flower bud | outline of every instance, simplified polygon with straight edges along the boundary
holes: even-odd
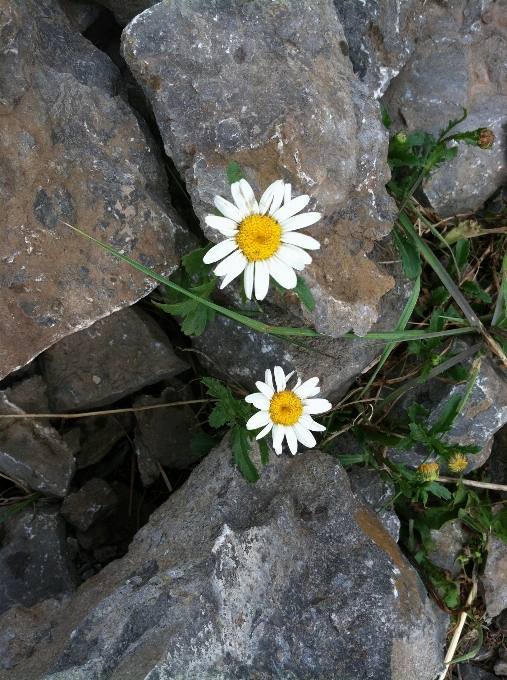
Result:
[[[456,454],[447,462],[447,466],[450,471],[457,474],[462,473],[466,468],[468,464],[467,458],[462,454]]]
[[[495,140],[495,134],[490,130],[486,128],[481,129],[478,135],[478,146],[482,149],[491,149],[493,144]]]
[[[425,481],[431,482],[437,480],[439,473],[440,467],[439,463],[435,462],[428,463],[424,463],[419,465],[417,469],[418,475]]]

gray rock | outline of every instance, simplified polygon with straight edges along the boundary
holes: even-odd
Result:
[[[488,462],[489,469],[491,480],[494,484],[507,485],[507,427],[504,426],[497,431],[494,437],[491,453]],[[500,496],[505,499],[507,496],[507,492],[503,491],[499,491]]]
[[[151,317],[139,309],[127,308],[98,321],[91,327],[66,337],[45,352],[39,359],[47,385],[50,402],[55,412],[97,407],[111,403],[148,385],[171,377],[187,369],[188,365],[175,355],[165,333]]]
[[[102,5],[113,12],[116,20],[121,26],[125,26],[135,17],[146,9],[156,4],[156,0],[97,0],[98,4]]]
[[[85,531],[76,531],[76,537],[78,542],[81,547],[86,550],[94,550],[104,545],[109,540],[109,532],[107,526],[102,522],[91,527]]]
[[[506,151],[507,147],[506,125],[507,79],[504,64],[507,57],[507,46],[504,15],[506,10],[496,3],[477,0],[458,0],[452,3],[430,3],[424,10],[425,17],[424,24],[419,31],[419,40],[410,58],[397,77],[393,79],[382,101],[388,109],[396,127],[406,126],[409,132],[419,129],[436,134],[445,127],[449,120],[461,117],[463,106],[468,110],[468,119],[455,130],[460,131],[489,126],[494,132],[496,140],[491,151],[484,151],[461,144],[456,158],[435,171],[423,187],[425,197],[439,214],[450,215],[477,210],[507,179]]]
[[[312,206],[325,215],[310,231],[322,244],[304,275],[317,303],[312,314],[303,313],[297,300],[289,302],[302,319],[313,321],[317,329],[336,338],[352,328],[361,335],[367,332],[379,317],[379,300],[393,285],[393,279],[366,257],[375,243],[391,230],[395,206],[383,187],[389,176],[386,160],[387,134],[380,121],[377,103],[369,98],[366,87],[354,76],[347,57],[343,54],[344,36],[331,0],[318,0],[310,5],[302,0],[271,4],[263,2],[209,4],[206,0],[176,0],[155,5],[134,19],[124,31],[122,41],[124,58],[151,102],[166,149],[185,181],[206,236],[215,241],[218,233],[204,225],[204,216],[214,212],[213,195],[229,193],[225,169],[232,159],[240,163],[257,194],[278,177],[292,183],[295,194],[310,193]],[[278,293],[272,291],[267,299],[275,299]]]
[[[360,0],[333,0],[336,10],[342,24],[347,42],[344,47],[353,65],[354,71],[368,87],[371,94],[376,98],[382,96],[390,82],[400,71],[414,49],[415,41],[419,36],[421,23],[425,22],[424,11],[419,0],[405,0],[401,2],[394,0]]]
[[[94,524],[98,521],[105,518],[115,510],[118,500],[108,483],[102,479],[92,478],[77,492],[69,494],[62,503],[61,512],[64,518],[73,526],[81,532],[85,532]]]
[[[507,572],[505,568],[507,560],[507,544],[502,540],[491,535],[488,541],[486,562],[483,573],[480,577],[481,592],[486,608],[486,615],[490,618],[497,616],[507,607]]]
[[[73,422],[78,428],[80,436],[80,444],[79,449],[76,455],[76,463],[77,469],[83,468],[98,463],[106,454],[110,452],[114,445],[132,429],[133,417],[131,413],[120,413],[113,415],[107,415],[74,420]]]
[[[193,453],[189,445],[191,438],[200,432],[200,428],[195,428],[196,423],[195,414],[189,406],[180,406],[136,412],[136,427],[134,439],[134,449],[137,457],[138,467],[142,482],[147,487],[160,477],[160,468],[157,462],[164,466],[183,469],[199,461],[200,457]],[[146,395],[142,395],[135,400],[134,406],[138,407],[185,400],[179,392],[173,388],[169,387],[164,390],[159,398]]]
[[[263,378],[266,369],[280,364],[287,372],[295,369],[302,379],[318,376],[320,380],[321,395],[333,401],[343,395],[353,381],[382,351],[383,345],[369,340],[353,339],[298,339],[307,349],[283,339],[253,331],[217,314],[214,322],[208,324],[204,334],[191,340],[195,346],[204,353],[198,356],[211,373],[225,380],[234,379],[251,392],[256,391],[255,381]],[[394,329],[413,287],[405,278],[400,264],[386,266],[386,270],[393,276],[396,285],[382,299],[380,305],[380,318],[371,331],[389,331]],[[266,315],[260,319],[276,325],[296,327],[300,325],[300,319],[291,313],[289,303],[285,309],[262,303]],[[398,256],[387,239],[383,245],[383,257],[379,252],[375,255],[379,260],[388,261],[397,260]],[[293,294],[286,292],[279,304]]]
[[[75,449],[71,449],[54,428],[39,421],[26,418],[0,419],[0,471],[4,474],[32,490],[39,491],[51,496],[65,497],[75,471]],[[4,393],[0,392],[0,415],[23,415],[24,411],[8,400]]]
[[[1,524],[0,571],[2,575],[0,586],[0,613],[4,612],[15,605],[30,607],[41,601],[75,591],[75,581],[66,546],[66,529],[57,507],[36,503],[27,507]]]
[[[347,470],[351,487],[354,493],[360,493],[370,506],[384,527],[392,537],[395,542],[399,542],[400,522],[391,505],[380,512],[377,512],[394,498],[395,494],[394,485],[387,481],[383,480],[377,470],[356,466]]]
[[[461,572],[461,565],[455,561],[469,540],[469,535],[463,527],[460,520],[455,520],[443,525],[440,530],[431,529],[430,532],[436,551],[427,552],[429,559],[436,565],[450,572],[452,580]]]
[[[50,412],[48,400],[46,392],[46,386],[41,375],[35,375],[20,382],[5,390],[5,395],[7,399],[29,414],[45,413],[46,414]]]
[[[479,667],[471,665],[467,663],[460,663],[459,667],[461,675],[461,680],[496,680],[497,676]]]
[[[264,680],[279,677],[351,680],[368,677],[378,680],[432,680],[441,669],[447,617],[430,602],[415,572],[408,566],[391,537],[364,502],[352,494],[344,469],[330,457],[316,451],[296,457],[274,457],[255,486],[245,481],[234,466],[232,452],[225,441],[205,459],[182,488],[157,510],[135,539],[126,557],[109,565],[81,586],[75,599],[60,608],[49,640],[21,633],[32,654],[9,671],[8,680],[106,677],[112,680],[138,678],[219,680],[255,677]],[[36,616],[36,609],[3,616],[0,629],[23,627],[23,616]],[[8,658],[9,646],[0,655]],[[44,631],[44,613],[39,624]]]
[[[501,372],[496,367],[493,359],[482,359],[479,375],[465,405],[448,434],[444,436],[444,440],[452,444],[468,445],[473,444],[482,447],[482,451],[468,457],[469,462],[466,473],[483,465],[490,455],[494,435],[507,421],[507,383]],[[391,416],[395,418],[401,417],[406,419],[407,410],[412,403],[416,402],[430,409],[428,420],[429,427],[436,422],[449,399],[456,394],[464,395],[467,389],[467,383],[460,384],[444,383],[437,380],[433,380],[411,390],[402,398],[391,412]],[[408,451],[399,451],[391,448],[389,452],[395,462],[406,461],[412,467],[417,467],[427,455],[427,450],[422,444]],[[459,351],[468,347],[462,340],[453,344],[453,351]]]
[[[65,13],[71,24],[74,28],[83,33],[100,15],[103,10],[103,8],[93,2],[81,2],[77,0],[58,0],[60,6]]]
[[[68,222],[161,273],[170,274],[178,264],[174,243],[174,226],[179,220],[171,207],[167,189],[167,177],[154,152],[154,143],[120,95],[122,86],[120,73],[108,57],[73,29],[55,0],[0,0],[0,32],[10,48],[3,52],[0,73],[2,100],[2,152],[0,156],[0,177],[3,228],[0,243],[0,326],[3,332],[0,353],[0,377],[5,376],[69,333],[86,328],[99,319],[140,299],[155,287],[156,283],[69,229],[61,221]]]

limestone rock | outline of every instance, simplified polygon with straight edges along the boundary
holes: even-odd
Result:
[[[81,32],[84,32],[100,15],[103,10],[99,5],[92,2],[81,2],[77,0],[58,0],[61,8],[63,9],[72,26]]]
[[[0,569],[2,576],[0,584],[0,613],[4,612],[15,605],[30,607],[43,600],[69,593],[73,593],[75,589],[75,576],[72,572],[72,566],[67,555],[65,536],[66,531],[65,523],[59,514],[57,507],[37,503],[25,508],[19,513],[5,521],[1,526]]]
[[[120,414],[98,416],[93,418],[89,417],[72,421],[79,431],[80,439],[80,444],[79,449],[76,455],[76,463],[77,469],[84,468],[99,462],[106,454],[110,452],[114,445],[132,429],[133,417],[131,413],[118,413]]]
[[[125,26],[135,17],[149,7],[156,4],[157,0],[97,0],[98,4],[105,7],[113,12],[116,20],[121,26]]]
[[[71,449],[54,428],[41,421],[25,418],[17,419],[0,419],[0,471],[28,488],[51,496],[64,497],[68,492],[70,483],[75,471],[75,450]],[[0,391],[0,413],[4,415],[23,415],[24,411],[8,400],[5,394]]]
[[[187,369],[188,365],[175,355],[166,335],[154,320],[142,310],[127,308],[98,321],[91,327],[66,337],[45,352],[40,359],[42,370],[47,384],[50,401],[54,412],[91,408],[111,403],[148,385],[171,377]]]
[[[481,591],[486,607],[486,615],[491,618],[500,614],[507,606],[507,574],[505,568],[507,557],[507,544],[502,540],[491,535],[488,542],[486,564],[483,572],[480,578]]]
[[[135,412],[137,424],[134,439],[134,448],[136,453],[139,471],[144,485],[149,487],[160,475],[160,469],[157,462],[164,466],[183,469],[199,461],[200,457],[193,453],[189,445],[190,439],[201,430],[192,428],[196,425],[195,414],[189,406],[178,406],[165,409],[144,410]],[[146,395],[142,395],[136,399],[134,406],[144,406],[184,400],[179,392],[173,388],[169,387],[164,390],[159,398]]]
[[[15,404],[29,414],[46,413],[50,412],[48,400],[46,392],[46,386],[41,375],[34,375],[20,382],[5,390],[5,395],[7,399]]]
[[[269,3],[262,2],[210,4],[207,0],[174,0],[153,6],[134,19],[123,32],[123,51],[126,61],[151,102],[166,149],[184,179],[205,233],[211,240],[217,240],[217,233],[204,225],[204,216],[214,212],[213,195],[229,193],[225,169],[232,159],[240,163],[258,196],[273,180],[281,178],[292,183],[294,195],[308,193],[311,197],[310,208],[323,212],[324,218],[308,231],[322,243],[305,275],[316,301],[315,311],[309,315],[318,330],[336,337],[352,329],[364,335],[379,317],[379,299],[393,286],[393,279],[366,257],[375,242],[391,230],[395,206],[383,187],[390,176],[385,159],[387,134],[381,123],[377,103],[368,97],[367,88],[356,78],[343,51],[344,35],[331,0],[318,0],[310,5],[303,0]]]
[[[70,230],[62,221],[75,226],[159,272],[170,274],[177,265],[174,243],[174,225],[179,221],[170,205],[165,172],[156,158],[152,141],[120,94],[121,74],[107,56],[94,47],[71,26],[55,0],[0,0],[0,42],[2,46],[0,76],[2,128],[0,163],[2,214],[0,246],[0,326],[3,330],[0,351],[0,377],[10,373],[67,334],[88,327],[97,320],[140,299],[156,286],[155,282]]]
[[[255,486],[245,481],[234,466],[232,452],[225,440],[193,473],[187,483],[153,514],[148,524],[138,533],[126,557],[109,565],[79,588],[76,598],[60,607],[50,639],[21,634],[32,654],[0,677],[19,680],[102,676],[113,680],[146,677],[162,680],[255,678],[266,680],[276,677],[352,680],[368,676],[381,680],[432,680],[441,669],[447,617],[432,605],[415,572],[408,566],[394,542],[365,503],[352,494],[344,469],[330,457],[316,451],[294,457],[273,457]],[[35,610],[3,616],[0,629],[16,631]],[[45,614],[41,612],[40,629],[45,629]],[[9,659],[7,646],[0,656]]]
[[[436,565],[450,572],[452,580],[461,572],[461,565],[455,560],[468,542],[470,536],[463,527],[460,520],[454,520],[442,526],[439,530],[431,529],[430,531],[431,537],[436,549],[435,551],[428,552],[429,559]]]
[[[77,529],[82,532],[86,531],[99,520],[103,519],[113,512],[117,505],[118,500],[108,483],[102,479],[92,478],[77,492],[69,494],[62,503],[61,512],[64,518]]]
[[[415,49],[400,73],[391,83],[382,101],[395,122],[395,128],[405,125],[410,133],[417,129],[438,134],[447,124],[449,120],[461,117],[463,107],[468,110],[468,117],[455,131],[471,130],[480,127],[490,127],[497,138],[490,152],[461,144],[456,158],[435,171],[423,188],[425,197],[439,214],[450,215],[477,210],[507,179],[507,164],[505,160],[507,145],[506,127],[507,79],[504,65],[507,58],[507,34],[505,28],[505,6],[500,12],[497,3],[474,0],[459,0],[452,3],[430,3],[425,9],[425,20]]]
[[[354,493],[360,493],[371,507],[384,527],[392,537],[395,542],[399,542],[400,520],[391,506],[384,508],[395,495],[394,485],[390,482],[383,480],[377,470],[356,466],[347,471],[351,487]]]

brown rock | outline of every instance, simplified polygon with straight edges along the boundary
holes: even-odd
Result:
[[[91,478],[77,493],[73,493],[66,497],[62,504],[61,513],[68,522],[81,532],[85,532],[94,524],[98,521],[106,517],[113,512],[118,502],[118,500],[110,486],[104,480],[96,478]]]
[[[51,404],[55,412],[95,407],[111,403],[148,385],[171,377],[187,369],[188,365],[175,355],[165,333],[149,315],[139,309],[127,308],[102,319],[89,328],[68,336],[45,352],[40,360]]]
[[[2,220],[0,244],[0,325],[3,334],[0,349],[0,377],[7,375],[61,338],[141,298],[154,288],[156,283],[70,230],[62,221],[70,223],[159,272],[172,273],[177,263],[174,247],[174,225],[177,219],[170,205],[165,172],[155,156],[153,142],[147,139],[130,107],[117,95],[121,89],[120,73],[113,63],[72,28],[55,0],[21,0],[15,3],[0,0],[0,32],[3,44],[10,46],[2,54],[0,74],[2,129],[2,152],[0,156],[0,181],[2,188]]]

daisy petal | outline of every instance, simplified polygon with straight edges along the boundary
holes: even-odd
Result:
[[[269,269],[265,260],[257,260],[255,264],[254,285],[255,289],[255,296],[258,301],[262,301],[266,297],[269,287]]]
[[[287,183],[284,188],[284,205],[287,205],[291,200],[291,184]]]
[[[272,386],[267,384],[260,381],[257,381],[255,384],[259,391],[261,393],[268,399],[272,398],[275,392]]]
[[[262,196],[259,202],[259,206],[260,214],[265,214],[269,211],[276,211],[280,206],[283,199],[283,192],[284,184],[283,180],[277,180],[268,187]]]
[[[311,418],[311,416],[303,413],[299,419],[298,423],[305,426],[308,430],[315,431],[325,431],[326,427],[318,423]]]
[[[328,400],[324,399],[309,399],[304,402],[303,408],[303,413],[311,415],[312,414],[319,414],[324,413],[332,408],[332,404]]]
[[[304,209],[309,202],[310,198],[308,195],[303,195],[295,198],[288,203],[286,203],[271,216],[283,226],[283,222],[297,213]]]
[[[247,261],[244,257],[244,262],[238,261],[233,262],[234,268],[229,271],[225,276],[221,282],[220,289],[222,289],[232,282],[235,278],[241,274]],[[235,253],[232,254],[235,255]]]
[[[232,184],[230,188],[234,200],[239,209],[245,217],[254,214],[258,214],[259,208],[254,193],[249,183],[244,179],[241,180]]]
[[[294,289],[297,285],[297,277],[292,267],[291,267],[275,255],[267,260],[270,275],[285,289]]]
[[[254,393],[247,395],[244,400],[248,403],[253,403],[253,401],[259,398],[265,398],[264,394],[260,392],[256,392],[258,393]]]
[[[261,394],[260,396],[254,399],[250,400],[250,402],[253,406],[261,411],[268,411],[270,406],[270,400],[265,397],[265,396]]]
[[[298,387],[293,390],[300,399],[304,399],[309,397],[311,392],[315,389],[319,382],[319,377],[313,377],[303,383]]]
[[[265,411],[259,411],[250,418],[247,423],[246,426],[248,430],[252,430],[257,429],[261,427],[265,427],[268,423],[272,422],[269,413]]]
[[[213,215],[209,215],[205,217],[205,221],[207,225],[217,230],[221,233],[228,237],[234,236],[238,231],[238,227],[237,223],[233,220],[224,217]]]
[[[296,231],[290,231],[284,234],[283,233],[281,238],[282,242],[294,245],[303,248],[311,250],[320,248],[320,243],[315,239],[305,234],[300,233]]]
[[[316,444],[315,438],[309,430],[299,421],[292,426],[298,440],[305,446],[309,448],[313,448]]]
[[[266,369],[265,374],[265,383],[270,387],[273,389],[273,395],[274,393],[273,380],[272,376],[271,371],[270,369]]]
[[[286,427],[285,432],[288,445],[293,456],[297,453],[298,442],[296,434],[293,427]]]
[[[300,215],[295,215],[288,218],[283,221],[278,220],[282,227],[282,232],[293,231],[309,226],[320,220],[322,216],[321,213],[315,212],[308,212]]]
[[[285,377],[287,383],[293,375],[294,375],[295,371],[294,370],[292,371],[288,374]]]
[[[254,279],[254,270],[255,262],[248,262],[245,268],[244,277],[244,284],[245,294],[247,299],[251,300],[252,296]]]
[[[245,217],[239,209],[235,205],[231,203],[221,196],[214,196],[214,203],[215,205],[225,218],[229,218],[239,224]]]
[[[229,255],[233,252],[239,248],[234,238],[230,238],[223,241],[219,243],[214,246],[204,255],[203,260],[204,264],[210,264],[221,260]]]
[[[271,430],[273,426],[273,422],[269,422],[263,430],[256,435],[257,440],[262,438],[268,434]]]
[[[273,426],[272,438],[273,436],[273,447],[277,455],[281,455],[282,451],[282,445],[285,434],[285,429],[283,425],[275,424]]]
[[[232,271],[238,270],[235,276],[239,275],[243,271],[246,266],[247,260],[240,249],[235,250],[227,257],[218,264],[214,271],[217,276],[223,276],[227,275]],[[215,246],[205,255],[209,255],[217,246]],[[234,239],[230,240],[234,242]],[[241,262],[241,268],[239,267]]]
[[[274,376],[277,388],[277,392],[283,392],[286,388],[286,380],[285,375],[283,369],[279,366],[274,366]]]
[[[283,243],[278,249],[276,255],[287,264],[295,269],[302,270],[304,267],[312,262],[312,257],[307,252],[296,246]]]

